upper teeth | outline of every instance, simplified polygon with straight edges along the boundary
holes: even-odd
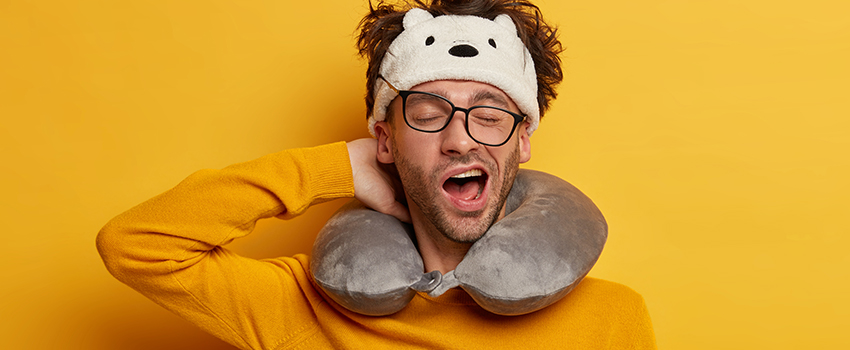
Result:
[[[473,169],[462,173],[451,176],[451,178],[465,178],[470,177],[479,176],[483,175],[483,172],[479,169]]]

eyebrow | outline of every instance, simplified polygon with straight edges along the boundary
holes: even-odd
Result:
[[[491,101],[497,104],[496,107],[502,107],[506,108],[510,105],[508,103],[502,95],[496,94],[490,91],[482,90],[477,90],[473,96],[473,104],[477,104],[480,101]]]
[[[490,91],[484,90],[475,90],[472,96],[472,106],[478,105],[479,102],[484,101],[491,101],[494,107],[508,108],[509,104],[505,97],[499,94]],[[447,98],[448,94],[446,90],[437,90],[433,91],[428,91],[428,92]]]

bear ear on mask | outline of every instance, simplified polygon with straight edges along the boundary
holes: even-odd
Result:
[[[461,287],[484,309],[499,315],[522,315],[541,309],[563,298],[585,277],[599,257],[607,238],[607,225],[601,213],[590,199],[573,186],[557,177],[540,172],[520,169],[506,202],[506,216],[495,224],[473,245],[455,270],[443,275],[438,271],[424,272],[424,264],[417,250],[412,227],[390,216],[372,210],[355,201],[345,206],[332,217],[318,235],[313,248],[310,272],[317,285],[333,300],[347,309],[360,314],[377,316],[392,314],[404,308],[419,291],[435,297],[454,287]]]

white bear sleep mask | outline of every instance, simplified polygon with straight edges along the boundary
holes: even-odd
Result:
[[[492,20],[475,16],[444,15],[435,17],[423,9],[415,8],[408,11],[403,18],[403,30],[392,42],[382,60],[379,72],[384,79],[377,79],[373,88],[375,99],[373,113],[368,119],[370,133],[374,136],[374,124],[385,119],[387,106],[397,95],[396,91],[388,86],[384,81],[390,82],[397,90],[408,90],[421,83],[439,80],[464,80],[481,82],[497,87],[511,98],[529,123],[528,134],[532,135],[539,122],[539,107],[537,99],[538,82],[532,56],[517,35],[516,25],[508,15],[502,14]]]
[[[521,315],[541,309],[561,299],[581,281],[599,258],[607,237],[607,225],[601,213],[591,200],[572,185],[554,176],[540,172],[520,169],[506,203],[506,216],[491,227],[471,248],[455,270],[443,275],[438,271],[424,273],[424,265],[415,245],[412,227],[392,217],[364,207],[357,200],[345,206],[333,216],[319,234],[314,244],[310,270],[316,284],[335,301],[349,310],[366,315],[388,315],[403,309],[418,291],[435,297],[454,287],[461,287],[484,309],[499,315]]]

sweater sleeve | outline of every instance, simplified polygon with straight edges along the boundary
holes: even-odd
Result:
[[[244,349],[274,349],[294,340],[317,326],[312,306],[320,300],[309,284],[303,265],[307,262],[290,258],[258,260],[242,257],[220,246],[251,232],[257,220],[274,216],[285,218],[299,215],[311,205],[342,197],[353,197],[354,189],[347,149],[343,142],[319,147],[284,151],[219,170],[202,170],[190,176],[174,188],[135,207],[111,220],[100,232],[97,238],[97,247],[108,269],[114,276],[154,301],[231,344]]]

